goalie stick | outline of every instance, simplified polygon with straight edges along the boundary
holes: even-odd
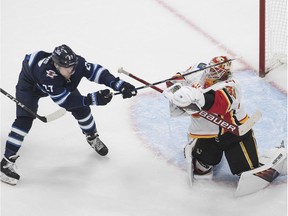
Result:
[[[216,64],[210,65],[207,66],[202,68],[191,71],[186,71],[181,74],[184,77],[189,75],[195,73],[211,68],[222,64],[236,60],[242,57],[234,57],[236,58],[229,59],[226,61],[221,62]],[[148,84],[143,83],[146,85],[139,87],[137,87],[136,90],[139,90],[150,87],[153,88],[152,86],[158,85],[169,81],[175,80],[175,77],[170,77],[172,78],[165,79],[154,83]],[[120,71],[124,69],[123,68],[119,68],[117,72],[122,73],[118,71]],[[120,92],[119,92],[115,93],[113,94],[116,95],[120,94]]]
[[[238,136],[241,136],[247,133],[255,124],[261,117],[261,113],[260,111],[256,111],[245,123],[239,126],[228,122],[214,114],[204,110],[200,110],[198,114],[202,117],[211,122],[217,125]],[[163,90],[152,84],[130,73],[126,71],[122,68],[120,68],[117,72],[122,73],[140,82],[161,93],[163,93]]]
[[[47,123],[55,120],[65,115],[66,111],[66,110],[62,108],[50,114],[45,116],[41,116],[34,112],[29,108],[25,105],[19,101],[14,97],[10,94],[1,88],[0,89],[1,93],[3,94],[9,98],[13,101],[19,106],[28,112],[32,115],[37,118],[43,122]]]

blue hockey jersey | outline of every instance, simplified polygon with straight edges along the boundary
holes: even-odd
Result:
[[[84,106],[86,106],[85,101],[86,96],[70,94],[76,90],[80,82],[83,77],[91,81],[99,84],[103,84],[115,90],[118,90],[114,84],[120,79],[114,76],[105,68],[99,64],[90,63],[86,61],[82,56],[77,55],[78,59],[78,64],[76,65],[74,74],[69,79],[65,79],[56,69],[53,63],[52,58],[52,53],[48,53],[43,51],[39,51],[28,55],[27,54],[23,62],[23,76],[28,82],[33,83],[36,87],[44,93],[44,95],[49,95],[55,103],[64,108],[68,110]]]

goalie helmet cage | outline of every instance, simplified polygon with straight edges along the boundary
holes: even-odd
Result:
[[[287,4],[287,0],[259,0],[259,9],[260,7],[259,16],[259,76],[263,77],[270,71],[283,64],[287,64]]]

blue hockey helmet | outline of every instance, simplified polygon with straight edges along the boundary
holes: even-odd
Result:
[[[77,65],[78,61],[78,57],[76,55],[70,47],[64,44],[55,48],[52,54],[52,60],[57,64],[62,67],[68,68],[69,67]]]

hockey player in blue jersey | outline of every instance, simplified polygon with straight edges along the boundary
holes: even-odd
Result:
[[[55,103],[69,111],[77,121],[83,133],[86,137],[87,141],[96,152],[103,156],[107,155],[108,149],[104,143],[100,140],[94,119],[91,113],[90,105],[96,105],[98,106],[105,105],[111,101],[113,95],[109,88],[91,93],[86,96],[81,95],[77,87],[83,77],[93,82],[106,85],[116,91],[120,91],[123,98],[130,98],[137,94],[135,87],[129,83],[115,77],[105,68],[98,64],[86,62],[84,58],[74,53],[71,48],[66,45],[62,45],[55,48],[52,53],[40,51],[25,56],[22,69],[16,87],[16,99],[29,106],[32,111],[37,113],[38,106],[38,102],[41,97],[50,96]],[[9,184],[16,185],[20,177],[15,171],[14,164],[18,157],[17,153],[20,148],[25,137],[31,128],[35,117],[17,105],[16,114],[16,118],[9,133],[3,158],[1,162],[1,180]]]

